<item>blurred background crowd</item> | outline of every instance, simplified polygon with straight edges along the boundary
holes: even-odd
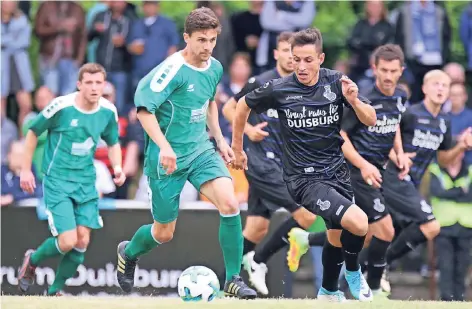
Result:
[[[133,94],[139,80],[168,56],[184,46],[182,35],[184,17],[192,9],[199,6],[211,7],[220,19],[222,28],[213,56],[221,62],[226,73],[218,88],[216,99],[220,109],[230,97],[239,92],[250,77],[274,67],[273,50],[276,45],[276,36],[283,31],[294,31],[312,26],[319,27],[323,34],[326,59],[324,66],[344,72],[362,88],[373,84],[374,78],[370,65],[370,55],[377,46],[392,42],[401,45],[406,57],[406,69],[400,82],[409,94],[409,104],[420,103],[423,97],[421,86],[423,77],[429,70],[441,68],[453,79],[450,97],[443,110],[451,116],[453,134],[458,134],[472,125],[472,44],[472,2],[408,1],[343,1],[339,2],[291,1],[188,1],[184,2],[142,1],[1,1],[1,151],[2,169],[1,206],[7,206],[26,198],[42,196],[40,184],[34,196],[29,196],[20,189],[19,172],[23,149],[22,138],[26,133],[32,120],[53,98],[75,91],[78,69],[84,62],[97,62],[104,66],[108,75],[104,96],[116,105],[119,115],[120,141],[123,153],[123,169],[129,179],[123,187],[116,188],[111,179],[111,169],[105,144],[99,146],[96,153],[97,188],[103,198],[147,201],[147,183],[142,174],[143,152],[143,131],[136,117],[133,101]],[[458,171],[472,166],[472,152],[455,161],[449,169],[429,172],[423,185],[425,196],[455,200],[455,196],[445,193],[452,188],[444,187],[443,177],[456,178]],[[235,180],[237,196],[242,204],[247,201],[248,184],[242,171],[231,171]],[[34,156],[34,163],[37,179],[41,181],[40,167],[47,131],[39,139],[39,144]],[[189,183],[180,197],[182,201],[195,201],[203,199]],[[220,123],[224,136],[231,141],[231,127],[221,114]],[[463,227],[469,233],[472,227],[458,221],[446,224]],[[468,184],[462,190],[472,189],[472,171],[466,179]],[[472,201],[468,200],[468,216],[472,217]]]

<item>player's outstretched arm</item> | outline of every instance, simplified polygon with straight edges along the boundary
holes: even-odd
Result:
[[[237,169],[243,169],[247,170],[247,158],[243,150],[243,140],[244,128],[248,118],[251,110],[247,104],[244,96],[239,100],[236,108],[236,112],[233,123],[232,148],[234,152],[236,159],[233,165]]]
[[[457,142],[455,146],[447,150],[439,150],[437,155],[438,163],[443,167],[445,167],[452,161],[461,153],[468,150],[472,150],[472,128],[468,128],[458,137]],[[446,137],[443,142],[443,143],[447,141],[449,137]],[[445,147],[448,148],[450,147]]]
[[[25,140],[25,149],[24,154],[23,161],[21,165],[20,180],[20,187],[28,193],[33,194],[35,190],[36,186],[35,179],[32,169],[33,156],[37,145],[38,139],[36,135],[32,130],[28,130]]]
[[[369,126],[375,126],[377,119],[375,109],[371,106],[361,101],[358,97],[358,88],[356,84],[346,76],[343,76],[340,80],[341,82],[343,95],[347,101],[353,108],[358,118],[364,125]]]
[[[227,143],[223,135],[219,124],[218,111],[217,103],[215,101],[211,101],[208,108],[207,115],[207,125],[209,129],[211,134],[214,138],[217,144],[217,146],[221,153],[224,159],[228,164],[232,162],[234,158],[234,155],[232,150]]]

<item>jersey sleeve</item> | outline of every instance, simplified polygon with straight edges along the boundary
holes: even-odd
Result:
[[[246,104],[257,113],[259,114],[267,110],[272,108],[277,110],[277,101],[274,96],[273,85],[273,80],[266,83],[260,87],[252,91],[245,96]]]
[[[63,102],[55,98],[50,104],[43,109],[43,111],[38,114],[32,121],[31,125],[29,129],[33,131],[36,136],[40,136],[44,132],[54,127],[56,123],[58,116],[59,118],[60,111],[63,107]]]
[[[350,134],[360,122],[355,113],[353,109],[352,109],[346,108],[348,109],[344,109],[343,114],[342,122],[341,123],[341,129],[347,133]]]
[[[241,91],[234,95],[234,99],[237,101],[243,97],[243,96],[260,87],[261,85],[259,81],[254,77],[251,77],[245,85]]]
[[[101,135],[102,139],[106,142],[108,146],[112,146],[118,143],[120,141],[119,140],[118,119],[116,114],[113,114],[113,115],[110,119],[105,129]]]
[[[217,93],[217,87],[219,83],[220,83],[223,76],[223,68],[221,64],[219,62],[219,66],[217,72],[218,78],[217,76],[217,81],[215,85],[215,90],[214,88],[213,94],[210,100],[211,101],[215,101],[216,91]]]
[[[446,131],[444,134],[444,138],[440,145],[438,149],[441,150],[448,150],[454,147],[455,145],[455,143],[453,139],[451,130],[451,126],[449,121],[446,122],[446,127],[447,127]]]
[[[134,98],[135,105],[137,109],[144,108],[150,113],[154,114],[156,111],[180,85],[180,77],[177,72],[172,73],[167,66],[162,66],[152,75],[146,76],[138,85]]]

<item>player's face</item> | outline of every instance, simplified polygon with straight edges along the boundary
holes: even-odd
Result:
[[[468,98],[466,90],[464,86],[459,84],[454,84],[456,85],[451,86],[450,91],[450,96],[449,96],[452,106],[454,110],[458,109],[459,110],[463,108]]]
[[[294,70],[299,81],[306,85],[313,85],[316,83],[321,64],[323,63],[325,57],[325,53],[318,53],[316,46],[313,44],[308,44],[306,45],[293,47],[292,51],[294,64]]]
[[[213,50],[216,44],[217,37],[218,33],[216,29],[210,29],[208,30],[196,31],[189,35],[186,33],[184,33],[184,39],[187,45],[194,56],[200,61],[205,62],[210,58]]]
[[[289,42],[283,42],[283,41],[278,43],[277,49],[274,50],[274,58],[277,62],[282,70],[287,73],[289,73],[293,72],[294,68],[293,57],[292,58],[291,46]]]
[[[450,86],[450,79],[446,76],[438,75],[440,76],[434,76],[427,80],[427,82],[423,84],[423,91],[427,99],[436,105],[441,105],[446,102],[449,96]]]
[[[375,77],[376,75],[376,82],[381,91],[385,91],[388,92],[394,90],[403,72],[403,68],[399,60],[388,61],[380,58],[378,64],[373,66]]]
[[[102,95],[105,84],[105,76],[101,73],[84,73],[82,80],[77,82],[77,87],[82,95],[86,102],[93,104],[97,103]]]

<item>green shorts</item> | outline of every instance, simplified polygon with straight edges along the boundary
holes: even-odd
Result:
[[[167,223],[175,221],[178,216],[180,195],[187,180],[200,192],[201,186],[208,181],[222,177],[226,177],[231,178],[229,171],[220,155],[213,149],[205,151],[201,154],[188,166],[182,169],[178,168],[175,172],[170,175],[160,176],[159,179],[148,177],[149,190],[148,192],[151,203],[151,209],[154,220],[160,223]]]
[[[46,212],[50,230],[53,236],[57,236],[62,233],[70,230],[74,230],[78,225],[96,229],[103,227],[103,222],[98,209],[98,194],[96,190],[95,184],[85,184],[69,182],[46,176],[43,179],[43,189],[44,199],[46,206]]]

